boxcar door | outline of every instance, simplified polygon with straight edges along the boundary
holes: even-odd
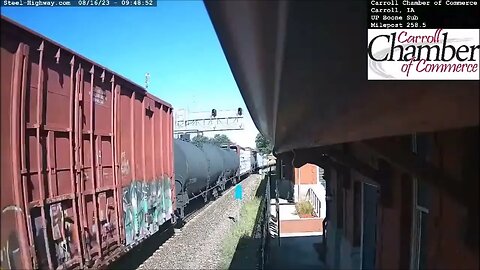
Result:
[[[31,39],[20,51],[24,55],[21,75],[17,78],[23,78],[17,90],[19,94],[18,105],[20,112],[19,124],[20,162],[21,182],[24,195],[23,199],[27,215],[27,225],[30,245],[35,247],[31,249],[34,267],[52,269],[82,265],[79,231],[80,226],[77,191],[77,166],[75,156],[75,122],[74,118],[75,106],[79,90],[77,82],[80,75],[78,68],[72,64],[74,60],[71,55],[55,58],[59,48],[44,41],[34,44],[39,40]]]
[[[78,124],[77,128],[79,151],[78,160],[81,171],[79,175],[81,186],[82,235],[85,261],[88,266],[92,266],[98,262],[113,255],[120,243],[118,216],[117,183],[116,179],[117,171],[115,152],[115,144],[116,134],[115,130],[116,94],[115,79],[113,75],[106,75],[104,70],[91,66],[82,78],[82,98],[78,100]]]

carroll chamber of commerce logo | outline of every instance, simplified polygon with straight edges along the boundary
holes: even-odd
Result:
[[[368,66],[368,80],[480,80],[480,56],[479,29],[368,29],[368,36],[367,60]]]

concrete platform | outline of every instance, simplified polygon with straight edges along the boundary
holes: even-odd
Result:
[[[280,205],[280,219],[283,220],[293,220],[300,219],[300,218],[296,213],[295,205]],[[272,199],[271,202],[271,212],[275,217],[276,213],[276,210],[275,199]],[[280,203],[287,203],[287,201],[285,200],[281,200]]]
[[[316,270],[326,269],[325,264],[320,259],[319,247],[322,240],[322,236],[292,236],[288,237],[280,237],[280,247],[278,244],[278,239],[271,239],[270,246],[269,259],[265,268],[273,270],[280,269],[318,269]]]
[[[268,255],[268,260],[265,268],[273,270],[280,269],[326,269],[324,264],[320,259],[320,247],[322,239],[322,218],[300,218],[296,213],[295,204],[288,204],[287,200],[281,199],[279,201],[282,205],[279,206],[279,218],[277,218],[276,205],[276,199],[271,199],[271,204],[270,235],[274,237],[270,239]],[[278,238],[278,222],[280,222],[280,238]]]
[[[284,233],[304,233],[311,232],[313,236],[323,231],[322,224],[323,219],[317,217],[311,218],[300,218],[296,213],[295,204],[286,204],[289,203],[285,200],[279,200],[284,205],[279,205],[280,225],[280,234],[282,237]],[[275,199],[271,199],[271,213],[272,217],[271,222],[275,223],[274,227],[278,225],[275,201]]]

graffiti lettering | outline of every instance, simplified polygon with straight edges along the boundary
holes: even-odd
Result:
[[[18,237],[16,231],[12,231],[9,236],[4,243],[2,240],[2,244],[0,252],[0,260],[2,269],[16,269],[19,267],[14,262],[18,260],[17,256],[19,256],[20,248]],[[4,218],[12,218],[3,215],[9,212],[13,212],[23,214],[22,208],[14,205],[10,205],[2,209],[2,222]],[[2,223],[2,230],[4,226]]]
[[[161,180],[144,182],[145,181],[134,181],[129,187],[125,187],[123,191],[123,206],[124,214],[123,227],[125,232],[127,245],[133,243],[137,238],[141,238],[156,232],[159,228],[170,216],[172,212],[171,191],[171,180],[166,177]]]
[[[106,91],[101,88],[97,86],[96,86],[93,91],[92,97],[93,95],[93,100],[96,104],[101,105],[103,105],[106,101]]]
[[[126,154],[127,153],[123,152],[121,154],[121,172],[123,176],[128,175],[130,171],[130,167],[128,159],[126,158]]]
[[[53,239],[55,243],[56,256],[58,264],[62,264],[71,259],[72,255],[72,244],[73,246],[71,235],[71,224],[73,221],[68,217],[68,213],[66,209],[63,209],[62,203],[57,203],[50,206],[50,217],[52,221],[51,228],[52,226],[52,231]]]

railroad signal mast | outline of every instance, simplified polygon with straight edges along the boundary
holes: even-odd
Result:
[[[222,110],[212,109],[211,111],[195,112],[190,112],[184,109],[182,109],[175,111],[174,120],[175,123],[174,128],[174,135],[179,137],[188,134],[194,134],[198,135],[207,132],[214,132],[225,131],[242,130],[244,129],[243,116],[243,112],[242,108],[238,108],[235,110]]]

